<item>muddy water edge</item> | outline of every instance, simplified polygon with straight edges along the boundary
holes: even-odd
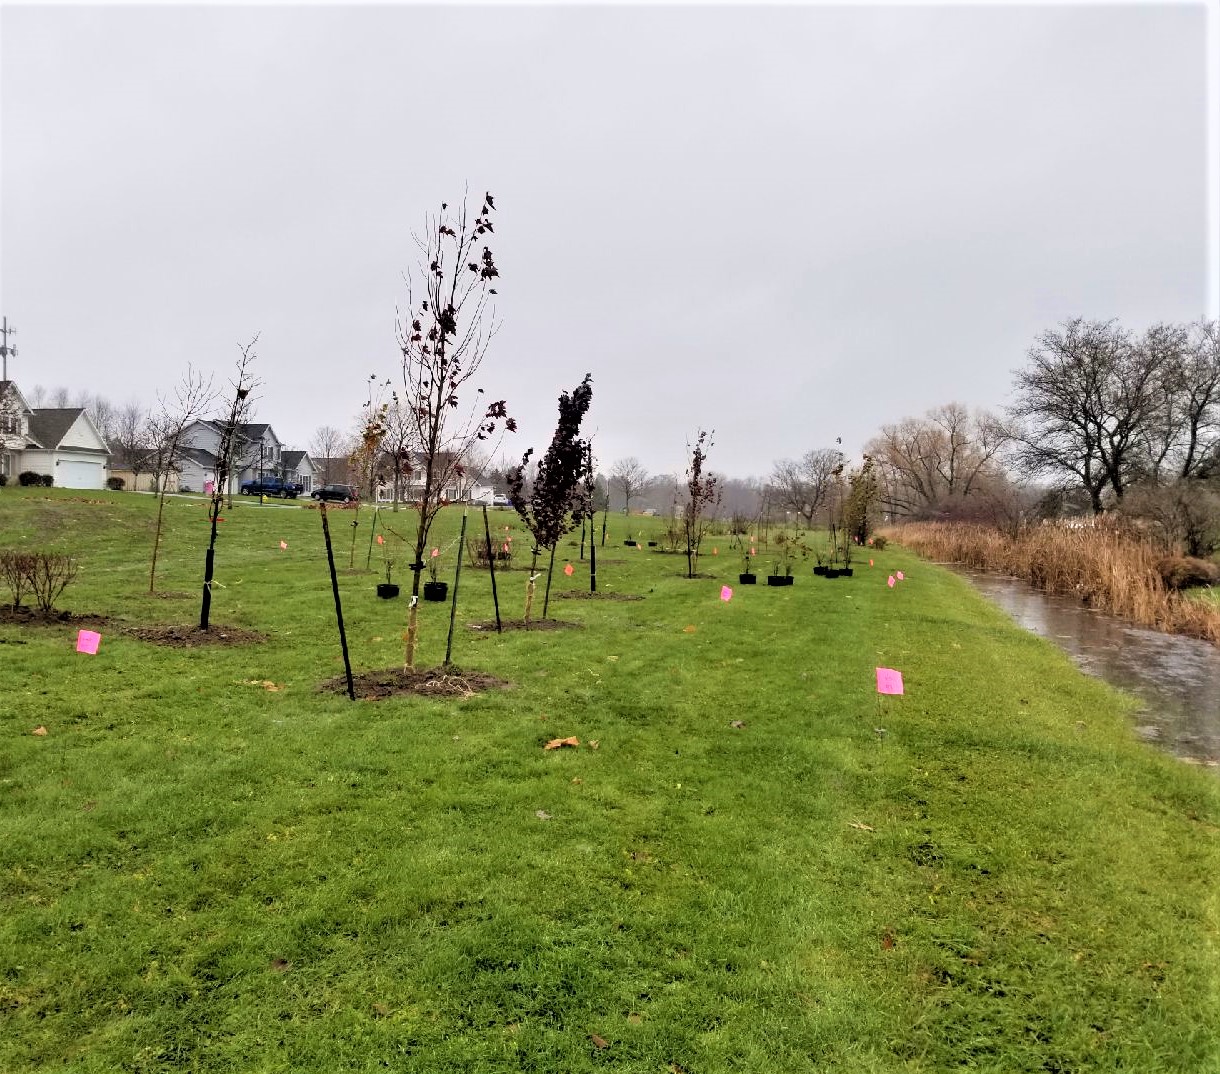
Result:
[[[1038,591],[1019,578],[971,571],[953,563],[942,564],[970,581],[980,592],[1011,615],[1018,624],[1059,646],[1082,670],[1136,696],[1143,704],[1135,720],[1136,734],[1185,761],[1214,767],[1220,774],[1220,648],[1194,638],[1165,634],[1128,624],[1084,606],[1079,600]]]

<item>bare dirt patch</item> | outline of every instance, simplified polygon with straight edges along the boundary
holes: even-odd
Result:
[[[528,625],[523,619],[501,619],[501,627],[503,631],[518,630],[540,631],[577,630],[584,629],[583,624],[553,619],[532,619]],[[495,620],[468,623],[468,629],[478,632],[496,632],[497,625]]]
[[[592,593],[585,591],[568,591],[570,592],[552,593],[552,599],[573,599],[619,601],[639,601],[645,598],[641,595],[637,594],[606,592],[600,591]]]
[[[149,626],[123,626],[122,632],[137,639],[173,648],[191,648],[203,646],[234,646],[263,643],[268,637],[260,632],[213,623],[208,631],[201,630],[196,626],[186,626],[174,624],[160,624]]]
[[[442,666],[424,670],[411,670],[395,668],[366,672],[353,676],[353,684],[357,698],[363,700],[375,700],[404,695],[465,698],[490,690],[509,687],[511,683],[486,673]],[[321,683],[317,689],[324,692],[346,694],[347,682],[343,675]]]

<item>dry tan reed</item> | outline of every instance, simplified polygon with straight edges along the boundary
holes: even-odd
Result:
[[[1100,519],[1093,525],[1074,528],[1052,523],[1030,528],[1013,538],[985,526],[963,523],[912,523],[886,529],[886,536],[926,558],[962,564],[971,568],[1014,575],[1047,592],[1078,596],[1090,606],[1146,627],[1203,638],[1220,646],[1220,608],[1168,591],[1154,565],[1164,552],[1142,536],[1119,524]]]

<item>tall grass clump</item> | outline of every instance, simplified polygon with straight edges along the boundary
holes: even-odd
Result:
[[[984,525],[969,523],[933,522],[910,523],[888,529],[888,535],[911,550],[929,559],[961,564],[974,569],[1015,575],[1046,592],[1079,597],[1092,607],[1146,627],[1198,637],[1220,645],[1220,610],[1212,603],[1191,599],[1167,588],[1156,565],[1165,552],[1151,540],[1121,522],[1100,519],[1090,526],[1072,527],[1050,523],[1024,529],[1014,536]]]

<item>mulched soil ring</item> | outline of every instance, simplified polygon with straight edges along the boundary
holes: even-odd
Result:
[[[9,624],[23,626],[55,626],[68,625],[89,628],[100,627],[122,629],[121,624],[107,616],[54,610],[47,612],[25,606],[15,609],[10,606],[0,607],[0,624]]]
[[[0,625],[38,626],[84,628],[125,635],[156,644],[177,648],[191,648],[203,646],[233,646],[262,643],[268,640],[267,635],[256,631],[213,623],[209,631],[200,631],[198,627],[173,624],[136,625],[124,620],[102,615],[64,611],[43,612],[37,609],[0,607]]]
[[[186,626],[170,624],[162,624],[148,627],[130,626],[121,627],[121,632],[141,640],[173,648],[190,648],[213,645],[218,646],[233,646],[261,643],[267,641],[267,635],[254,631],[213,623],[208,631],[202,631],[196,626]]]
[[[642,595],[625,593],[599,592],[591,593],[587,591],[568,591],[570,592],[552,593],[552,599],[575,599],[619,601],[639,601],[645,599]]]
[[[527,626],[523,619],[501,619],[501,626],[503,631],[519,631],[523,630],[538,631],[550,631],[574,629],[584,629],[583,624],[553,619],[532,619]],[[479,632],[496,632],[496,620],[467,623],[468,629]]]
[[[352,676],[356,697],[361,700],[376,700],[403,695],[466,698],[488,690],[506,688],[512,685],[506,681],[482,672],[465,670],[452,666],[423,670],[410,670],[395,668],[366,672]],[[317,689],[324,692],[347,694],[347,677],[340,676],[321,683]]]

